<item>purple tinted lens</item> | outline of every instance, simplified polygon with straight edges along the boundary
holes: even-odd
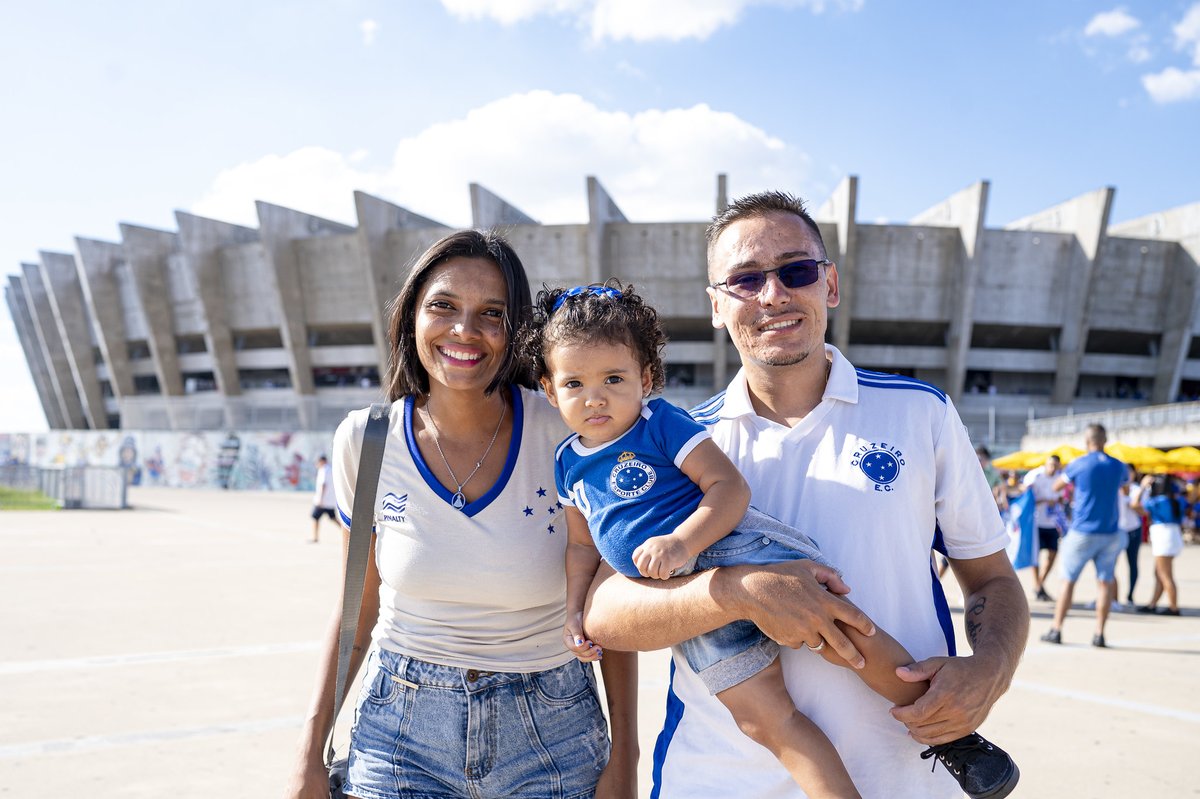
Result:
[[[813,283],[818,279],[820,262],[813,260],[806,260],[784,265],[778,269],[778,277],[785,287],[792,289],[803,287]]]
[[[737,292],[751,295],[759,292],[765,283],[765,274],[762,272],[746,272],[730,277],[726,282],[727,287]]]

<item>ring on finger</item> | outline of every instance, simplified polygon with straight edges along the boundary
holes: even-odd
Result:
[[[823,637],[821,637],[817,645],[813,646],[805,642],[805,645],[810,651],[817,652],[821,651],[825,646],[826,643]]]

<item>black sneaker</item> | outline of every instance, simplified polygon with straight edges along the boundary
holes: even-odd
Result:
[[[972,733],[964,737],[946,744],[932,746],[921,753],[922,759],[935,758],[941,762],[971,799],[999,799],[1007,796],[1014,790],[1020,775],[1016,765],[1008,754],[976,733]]]
[[[1053,598],[1044,589],[1038,589],[1035,595],[1035,601],[1041,601],[1050,602],[1054,601]]]
[[[1091,644],[1093,647],[1102,648],[1106,648],[1106,642],[1103,634],[1095,634],[1092,639]]]
[[[1061,644],[1061,631],[1052,628],[1046,633],[1039,637],[1041,641],[1053,644]]]

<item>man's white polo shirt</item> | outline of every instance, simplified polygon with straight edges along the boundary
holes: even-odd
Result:
[[[916,660],[953,653],[954,641],[948,604],[931,566],[931,547],[942,546],[951,558],[971,559],[1004,550],[1008,537],[966,431],[950,400],[937,388],[910,378],[857,370],[834,347],[825,347],[833,365],[821,404],[792,429],[755,415],[743,371],[737,374],[727,390],[692,412],[743,472],[752,490],[752,504],[807,533],[842,571],[852,591],[848,597],[909,650]],[[918,757],[923,749],[889,713],[891,702],[875,694],[850,670],[832,666],[812,652],[783,649],[782,660],[787,686],[797,705],[834,743],[864,798],[921,799],[961,796],[961,790],[944,769]],[[684,665],[673,671],[665,726],[655,751],[655,797],[666,799],[745,796],[760,799],[793,799],[804,796],[772,754],[739,732],[728,712]]]

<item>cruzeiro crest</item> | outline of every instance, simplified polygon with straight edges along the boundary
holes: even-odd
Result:
[[[857,467],[873,482],[875,491],[891,492],[905,462],[901,450],[884,442],[871,442],[863,444],[854,454],[851,465]]]
[[[634,453],[626,451],[620,454],[617,463],[610,473],[609,482],[610,489],[621,498],[630,499],[640,496],[650,490],[656,480],[656,475],[653,467],[639,460]]]

